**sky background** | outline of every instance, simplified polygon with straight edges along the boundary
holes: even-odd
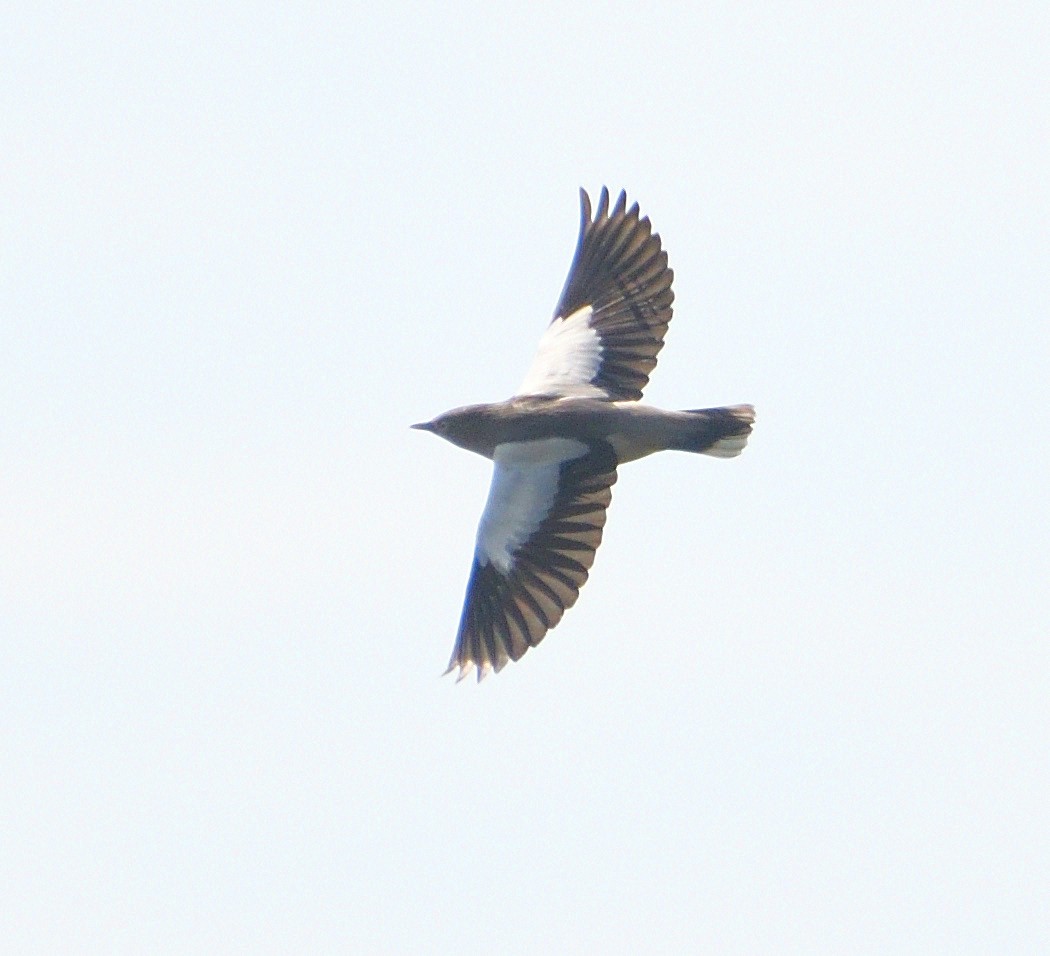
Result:
[[[6,13],[0,53],[0,929],[8,952],[390,952],[1045,953],[1050,947],[1050,569],[1047,522],[1050,337],[1050,14],[1042,3],[718,4],[195,4],[27,4]],[[489,463],[407,427],[453,406],[508,397],[522,377],[564,282],[578,230],[578,188],[606,185],[638,201],[661,235],[675,271],[675,316],[646,400],[670,408],[753,402],[759,422],[741,459],[662,454],[622,469],[595,568],[579,602],[536,651],[479,686],[444,679],[490,474]]]

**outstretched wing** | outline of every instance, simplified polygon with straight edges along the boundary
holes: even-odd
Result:
[[[581,227],[575,256],[553,320],[541,340],[537,354],[516,394],[580,396],[618,400],[638,400],[656,362],[672,313],[673,292],[671,288],[673,276],[658,234],[653,234],[648,217],[640,218],[637,203],[626,209],[626,192],[621,192],[614,208],[609,212],[609,192],[604,186],[592,221],[590,197],[581,188]]]
[[[498,672],[510,660],[517,660],[531,647],[536,645],[576,601],[601,540],[612,485],[616,480],[616,462],[612,450],[605,443],[593,447],[575,439],[556,438],[504,444],[496,447],[494,472],[489,498],[479,526],[474,560],[458,634],[448,671],[458,669],[460,680],[475,666],[479,682],[491,668]]]

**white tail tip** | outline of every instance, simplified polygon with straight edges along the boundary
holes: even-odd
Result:
[[[746,445],[751,430],[749,426],[746,432],[720,439],[701,453],[712,457],[729,459],[739,456]],[[745,404],[744,405],[730,406],[723,409],[742,423],[751,426],[755,419],[755,411],[753,406]]]

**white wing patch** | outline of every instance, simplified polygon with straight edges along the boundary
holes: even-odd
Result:
[[[521,395],[551,394],[601,398],[607,397],[605,390],[592,385],[591,381],[600,369],[603,352],[600,335],[589,325],[593,312],[592,306],[588,305],[563,318],[558,318],[551,322],[541,339],[538,350],[527,373],[516,394]]]
[[[483,565],[492,562],[503,574],[509,574],[513,566],[513,554],[537,529],[550,512],[557,493],[559,473],[562,464],[587,454],[589,446],[582,442],[567,438],[550,438],[523,442],[509,442],[495,446],[493,477],[489,495],[479,526],[476,547],[478,558]]]

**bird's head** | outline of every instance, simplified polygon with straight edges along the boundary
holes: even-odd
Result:
[[[475,405],[457,408],[446,412],[427,422],[412,424],[412,428],[431,432],[460,447],[490,456],[491,439],[488,433],[489,416],[487,412],[487,406]]]
[[[444,413],[429,421],[417,423],[410,426],[413,429],[428,431],[443,437],[448,437],[448,433],[450,426],[450,413]]]

